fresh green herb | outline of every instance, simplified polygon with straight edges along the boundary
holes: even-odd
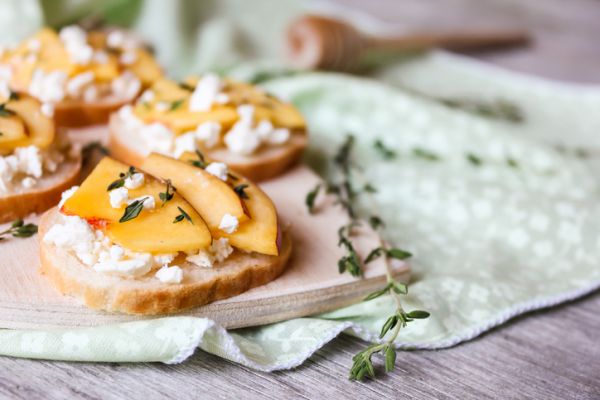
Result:
[[[515,159],[511,158],[507,158],[506,161],[507,165],[513,168],[518,168],[519,166],[518,162]]]
[[[193,92],[195,89],[195,87],[191,85],[184,82],[181,82],[177,85],[183,89],[187,90],[191,92]]]
[[[248,81],[249,83],[254,84],[260,84],[270,80],[283,77],[287,77],[295,75],[300,72],[296,70],[286,69],[283,70],[275,71],[262,71],[258,72],[252,77]]]
[[[174,218],[173,223],[177,223],[183,221],[184,219],[188,221],[193,224],[193,222],[191,218],[180,206],[177,207],[180,212],[181,213]]]
[[[198,158],[198,160],[190,160],[189,162],[194,166],[198,168],[204,169],[208,165],[203,154],[200,151],[196,150],[195,152]]]
[[[363,186],[363,191],[369,193],[376,193],[377,191],[377,190],[374,186],[369,183],[368,183]]]
[[[376,230],[380,228],[380,227],[384,227],[385,225],[384,221],[378,216],[376,215],[371,215],[369,218],[369,225],[370,225],[372,229]]]
[[[123,216],[119,220],[120,223],[123,223],[133,219],[139,216],[139,215],[143,209],[143,205],[145,198],[143,199],[139,199],[132,202],[126,207]]]
[[[4,235],[10,235],[14,237],[21,238],[25,238],[30,237],[37,233],[38,229],[37,225],[31,223],[25,224],[22,219],[17,219],[12,223],[10,228],[0,232],[0,241],[6,239]]]
[[[161,208],[162,207],[169,201],[173,198],[175,191],[176,193],[176,188],[172,185],[171,180],[167,179],[166,182],[166,188],[165,192],[161,192],[159,193],[159,197],[162,202]]]
[[[353,364],[350,370],[349,379],[354,380],[361,381],[366,377],[375,378],[375,370],[373,364],[372,356],[379,353],[384,356],[385,361],[384,364],[386,372],[390,372],[394,369],[397,354],[394,345],[396,339],[401,329],[407,326],[408,323],[418,319],[424,319],[429,317],[430,313],[420,310],[414,310],[409,312],[405,312],[402,306],[400,296],[408,294],[408,289],[407,285],[394,279],[388,262],[386,265],[387,285],[383,288],[372,293],[367,296],[364,301],[372,300],[388,293],[394,300],[396,304],[396,312],[386,320],[382,326],[379,337],[381,339],[388,337],[383,343],[373,344],[360,352],[353,357]],[[392,257],[392,249],[381,248],[380,252],[388,257]]]
[[[338,246],[345,248],[346,253],[338,262],[338,269],[340,273],[349,272],[352,276],[357,277],[362,275],[362,263],[350,239],[352,228],[358,224],[354,221],[339,228],[338,233]]]
[[[244,190],[250,186],[247,184],[241,184],[236,186],[233,189],[236,194],[242,199],[249,199],[249,197],[247,193]]]
[[[180,99],[172,102],[170,106],[169,111],[173,111],[176,110],[181,107],[185,100],[186,99]]]
[[[142,101],[142,106],[147,110],[151,110],[151,106],[150,102],[146,101],[144,101],[143,103]]]
[[[126,179],[131,177],[132,175],[136,173],[135,167],[131,166],[130,166],[127,172],[128,173],[120,173],[119,175],[119,179],[118,179],[114,181],[107,187],[107,191],[110,191],[124,186],[125,182]]]
[[[441,158],[436,154],[427,150],[420,148],[416,147],[418,148],[413,148],[412,154],[416,157],[421,158],[428,161],[437,161]]]
[[[16,115],[14,114],[16,113],[12,110],[6,108],[6,103],[2,103],[1,105],[0,103],[0,117],[8,117]]]
[[[483,163],[482,159],[476,155],[472,153],[467,153],[466,156],[467,159],[472,165],[479,166]]]
[[[411,257],[413,255],[411,253],[401,249],[397,248],[393,248],[389,249],[384,247],[379,247],[372,250],[366,258],[364,263],[368,263],[378,258],[382,255],[384,255],[388,258],[392,258],[402,260],[404,260]]]
[[[308,209],[309,213],[314,213],[314,205],[317,197],[322,187],[322,183],[320,183],[316,185],[314,189],[307,193],[305,200],[305,203]]]
[[[487,118],[503,120],[514,123],[518,123],[523,122],[524,118],[522,110],[515,104],[503,99],[499,99],[488,102],[465,98],[437,98],[438,101],[451,108],[458,109],[477,115],[482,116]]]
[[[396,158],[397,154],[396,151],[393,150],[388,147],[379,139],[378,139],[374,142],[373,146],[380,154],[385,160],[390,160]]]
[[[9,99],[7,100],[11,101],[14,100],[18,100],[20,99],[20,95],[16,92],[12,91],[10,91]]]

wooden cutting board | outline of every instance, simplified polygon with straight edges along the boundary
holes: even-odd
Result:
[[[267,285],[255,288],[238,296],[193,309],[179,315],[207,317],[227,328],[235,328],[260,325],[332,310],[358,301],[367,294],[385,285],[385,266],[383,260],[377,260],[367,265],[363,279],[354,278],[347,274],[338,274],[337,261],[344,253],[337,245],[337,229],[349,220],[341,208],[333,205],[330,197],[319,201],[317,214],[309,215],[304,202],[306,193],[320,180],[307,166],[299,166],[282,176],[260,185],[269,194],[275,203],[284,226],[291,232],[294,247],[291,261],[282,276]],[[43,276],[39,274],[38,235],[28,239],[11,238],[0,243],[0,328],[25,328],[29,329],[87,327],[151,318],[157,318],[101,312],[87,308],[76,299],[60,295]],[[359,229],[354,239],[357,252],[363,257],[373,248],[379,246],[379,236],[369,228],[365,227]],[[398,261],[394,266],[394,273],[401,281],[407,281],[409,276],[409,266]],[[26,221],[37,222],[37,217],[33,216]],[[2,231],[9,224],[0,225]]]

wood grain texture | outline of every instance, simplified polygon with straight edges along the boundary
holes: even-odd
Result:
[[[183,365],[141,364],[100,364],[53,362],[0,358],[0,398],[52,399],[75,398],[91,399],[158,398],[327,399],[345,398],[366,399],[600,399],[600,292],[583,299],[546,311],[527,314],[472,341],[447,350],[402,352],[398,355],[398,369],[377,383],[352,383],[345,380],[351,356],[366,344],[358,340],[343,335],[316,354],[302,366],[294,370],[268,374],[253,371],[200,351]],[[438,24],[447,26],[472,20],[482,25],[491,20],[517,21],[531,27],[537,40],[530,49],[483,54],[478,57],[509,68],[563,80],[594,83],[600,83],[600,49],[598,45],[600,4],[597,0],[545,0],[526,2],[519,0],[450,0],[425,2],[418,0],[336,0],[342,4],[367,7],[390,22],[399,22],[417,25]]]

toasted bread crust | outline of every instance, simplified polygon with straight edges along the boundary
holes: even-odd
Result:
[[[105,100],[93,103],[88,103],[81,101],[64,101],[56,104],[53,119],[57,127],[78,128],[95,125],[107,124],[110,118],[110,114],[131,101],[131,99],[127,100]]]
[[[216,266],[205,275],[188,276],[181,284],[164,284],[152,278],[136,280],[105,275],[94,271],[80,263],[78,259],[68,252],[43,242],[44,235],[56,220],[59,212],[53,208],[43,215],[39,226],[40,238],[41,273],[48,277],[55,287],[63,294],[82,298],[88,307],[107,311],[148,315],[169,314],[237,295],[254,287],[268,283],[278,277],[284,270],[292,250],[291,240],[288,234],[284,234],[279,256],[269,256],[253,253],[245,253],[237,251],[224,262]],[[181,267],[188,272],[199,267],[187,263]],[[94,274],[94,279],[86,279],[85,274]]]
[[[40,187],[35,187],[29,190],[4,196],[0,196],[0,223],[8,222],[19,218],[23,218],[33,213],[40,213],[45,211],[54,206],[59,202],[62,192],[78,183],[80,177],[81,163],[81,158],[64,162],[55,173],[47,177],[42,177]]]
[[[211,159],[226,163],[233,170],[253,181],[260,181],[270,179],[280,175],[293,166],[298,163],[308,143],[308,137],[305,129],[297,129],[292,132],[290,140],[283,145],[269,148],[249,156],[243,156],[233,155],[223,148],[203,150],[203,153]],[[112,157],[125,163],[139,168],[146,155],[129,145],[126,139],[127,132],[122,128],[117,115],[113,114],[110,119],[109,128],[109,142],[108,146]]]

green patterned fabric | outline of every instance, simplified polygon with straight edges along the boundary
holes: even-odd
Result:
[[[584,295],[600,287],[600,192],[593,159],[581,158],[575,147],[599,148],[600,116],[600,89],[561,84],[514,74],[443,53],[435,53],[382,71],[376,80],[332,74],[301,74],[268,82],[265,88],[294,102],[305,114],[311,130],[311,143],[306,161],[322,173],[327,174],[321,160],[351,132],[357,137],[356,159],[363,167],[364,177],[378,188],[371,201],[359,204],[364,213],[376,208],[386,222],[385,237],[413,253],[413,279],[405,307],[430,310],[431,318],[412,322],[398,337],[399,348],[442,348],[467,340],[516,315]],[[383,297],[322,315],[229,332],[202,318],[174,317],[95,328],[64,331],[0,331],[0,355],[61,360],[182,362],[199,348],[253,368],[267,371],[295,367],[342,331],[372,341],[394,308],[390,298]],[[272,63],[235,64],[245,56],[235,52],[233,32],[242,17],[227,18],[240,2],[222,2],[222,16],[209,21],[198,31],[167,27],[157,48],[164,62],[171,67],[183,49],[164,48],[176,38],[186,37],[204,53],[190,52],[178,74],[192,68],[226,68],[234,76],[251,76]],[[415,92],[436,96],[462,96],[491,100],[501,98],[515,102],[524,111],[525,122],[517,124],[484,118],[446,107]],[[159,2],[147,1],[134,25],[143,30],[157,20]],[[176,20],[186,2],[160,2],[160,13],[168,20]],[[372,147],[377,138],[399,154],[395,160],[384,161]],[[24,6],[34,29],[41,19],[35,7]],[[439,159],[433,161],[414,156],[415,147],[436,154]],[[239,25],[255,41],[262,33],[252,36],[252,24]],[[573,147],[567,153],[556,150],[556,143]],[[288,15],[301,7],[284,9]],[[222,47],[223,59],[217,57]]]

